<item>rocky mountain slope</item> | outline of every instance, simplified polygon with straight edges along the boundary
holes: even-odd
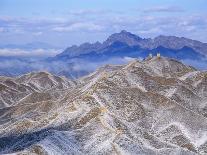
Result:
[[[12,78],[0,77],[0,108],[10,107],[20,103],[27,102],[37,102],[40,100],[51,100],[52,98],[56,98],[61,95],[62,91],[69,88],[75,87],[76,83],[74,81],[67,79],[64,77],[58,77],[46,72],[31,72],[33,73],[25,74],[25,75],[14,78]]]
[[[89,75],[81,78],[76,81],[58,77],[45,72],[28,74],[16,78],[0,77],[2,87],[0,93],[2,97],[6,91],[9,100],[2,99],[2,106],[0,110],[0,154],[82,154],[114,154],[167,155],[186,155],[207,154],[207,72],[200,71],[193,68],[173,59],[157,56],[159,57],[149,57],[142,61],[137,60],[125,65],[108,65],[100,68]],[[22,96],[21,91],[25,93]]]

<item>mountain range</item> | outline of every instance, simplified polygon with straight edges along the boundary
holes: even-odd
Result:
[[[84,54],[88,54],[92,52],[98,53],[111,52],[107,50],[109,49],[108,48],[116,46],[115,48],[119,47],[121,48],[127,46],[126,48],[131,48],[138,51],[142,49],[147,50],[160,49],[159,53],[160,52],[162,52],[162,49],[169,50],[169,49],[174,50],[184,50],[187,48],[191,49],[193,51],[203,55],[207,55],[207,43],[202,43],[198,41],[189,39],[183,37],[181,38],[173,36],[159,36],[153,39],[149,38],[150,39],[143,39],[136,35],[131,33],[124,30],[119,33],[112,34],[107,40],[102,43],[98,42],[94,43],[95,44],[86,43],[82,44],[79,46],[73,46],[68,48],[62,53],[56,56],[59,57],[65,57],[63,56],[69,57],[73,57],[78,56]]]
[[[161,56],[157,56],[150,56],[142,60],[135,60],[123,65],[107,65],[100,68],[88,75],[75,80],[61,76],[57,76],[47,72],[34,72],[16,77],[8,77],[4,76],[0,77],[0,154],[16,154],[20,155],[27,154],[65,154],[88,154],[92,155],[96,154],[133,155],[198,155],[207,155],[207,72],[198,70],[190,66],[184,64],[174,59]]]
[[[130,60],[136,58],[141,59],[145,59],[148,55],[152,54],[154,57],[158,52],[163,56],[167,57],[174,58],[181,61],[186,64],[191,65],[195,68],[205,70],[207,65],[207,43],[203,43],[195,40],[189,39],[183,37],[167,36],[158,36],[153,39],[149,38],[145,39],[124,30],[119,33],[115,33],[110,36],[102,43],[98,42],[94,43],[85,43],[78,46],[74,45],[65,49],[63,52],[55,56],[44,59],[38,60],[34,60],[12,57],[0,57],[1,61],[0,66],[0,75],[6,75],[15,76],[27,73],[33,71],[39,71],[46,70],[57,75],[63,75],[75,78],[87,75],[92,72],[96,70],[97,68],[109,63],[110,64],[122,64],[126,63]],[[32,48],[29,44],[27,47]]]

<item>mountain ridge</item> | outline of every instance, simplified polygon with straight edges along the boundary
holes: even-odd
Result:
[[[109,46],[115,42],[120,42],[125,43],[130,46],[139,46],[142,48],[147,49],[151,49],[156,48],[160,46],[162,46],[166,48],[175,49],[177,50],[183,48],[184,46],[189,47],[198,52],[201,54],[207,54],[207,43],[203,43],[199,41],[194,40],[182,37],[170,36],[165,36],[161,35],[152,39],[151,38],[143,39],[136,35],[126,31],[127,30],[123,30],[119,33],[115,33],[110,36],[102,43],[98,42],[94,43],[86,43],[82,44],[79,46],[75,46],[69,47],[63,51],[64,52],[56,56],[58,56],[69,55],[69,57],[78,56],[76,55],[89,53],[95,51],[98,53],[100,49],[107,48],[105,47]]]
[[[154,154],[163,155],[167,154],[172,155],[176,154],[189,155],[194,155],[199,154],[203,155],[207,153],[207,143],[206,134],[207,120],[206,101],[207,97],[206,72],[197,70],[193,68],[183,64],[177,60],[160,56],[156,56],[141,60],[135,60],[125,65],[107,65],[84,77],[78,79],[72,87],[56,89],[56,86],[48,91],[32,92],[20,102],[12,106],[0,109],[0,154],[14,153],[23,154],[84,154],[118,154],[140,154],[147,155]],[[51,73],[43,72],[39,73],[33,73],[21,76],[14,81],[26,84],[32,79],[38,85],[43,83],[42,87],[48,89],[41,77],[53,77]],[[0,81],[5,81],[8,77],[1,77]],[[4,94],[4,90],[0,90],[0,94]],[[52,81],[49,78],[45,81]]]
[[[46,70],[54,74],[59,75],[64,75],[70,77],[77,78],[88,74],[92,72],[97,68],[106,64],[122,64],[126,63],[131,59],[144,59],[151,54],[155,56],[160,52],[161,56],[174,58],[187,64],[199,69],[205,70],[207,65],[207,58],[206,54],[207,44],[181,37],[182,38],[171,36],[168,37],[164,36],[159,36],[152,39],[143,39],[136,35],[126,31],[122,31],[119,33],[115,33],[108,37],[104,42],[86,43],[82,44],[79,46],[75,45],[68,48],[61,53],[53,57],[45,58],[35,58],[31,59],[18,57],[0,57],[1,62],[0,65],[0,75],[7,75],[14,76],[19,75],[33,71],[37,71]]]

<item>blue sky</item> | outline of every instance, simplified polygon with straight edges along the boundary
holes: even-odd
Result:
[[[113,33],[118,32],[124,29],[136,34],[144,38],[153,37],[160,35],[173,35],[186,37],[199,40],[207,43],[207,0],[0,0],[0,44],[21,44],[39,41],[49,43],[63,48],[75,44],[79,44],[87,41],[90,42],[101,41],[105,40],[107,36]]]

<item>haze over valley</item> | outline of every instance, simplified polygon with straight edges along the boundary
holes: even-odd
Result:
[[[10,47],[6,50],[16,51],[10,54],[7,52],[4,53],[8,55],[0,56],[1,62],[0,68],[1,68],[0,75],[15,76],[27,73],[34,71],[48,71],[57,75],[63,75],[67,77],[77,78],[88,74],[94,71],[98,68],[104,65],[109,64],[125,64],[134,59],[144,59],[150,54],[155,56],[158,52],[163,56],[167,57],[174,58],[181,61],[186,64],[190,65],[198,69],[205,70],[207,65],[207,57],[206,59],[207,51],[207,44],[202,42],[186,38],[182,38],[173,36],[159,36],[152,39],[150,38],[146,39],[140,37],[125,30],[120,31],[122,32],[112,34],[102,43],[98,42],[92,43],[84,43],[78,46],[74,45],[63,50],[41,43],[36,43],[18,46],[16,45],[8,45],[5,47]]]

